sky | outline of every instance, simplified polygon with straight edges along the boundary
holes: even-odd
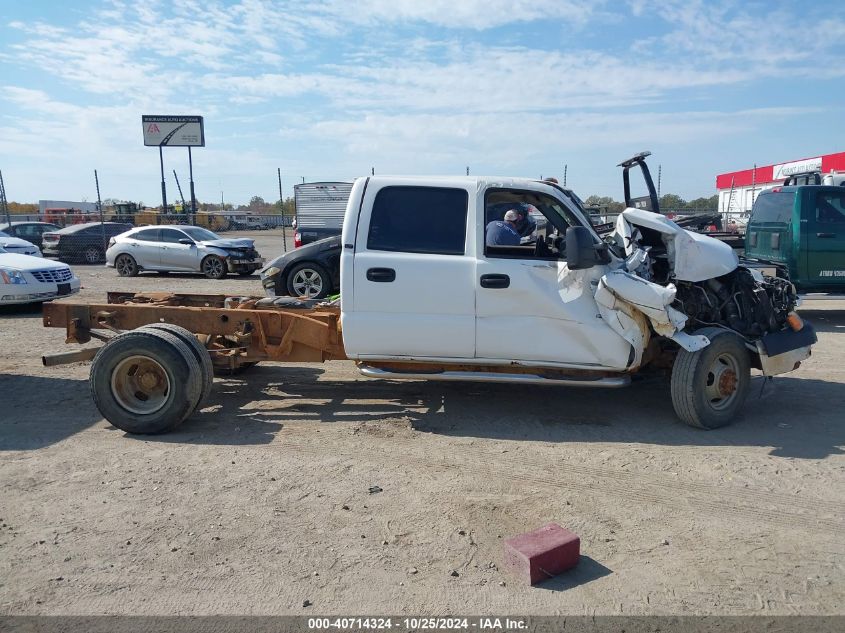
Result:
[[[96,200],[94,170],[98,169],[101,197],[161,204],[158,151],[142,145],[142,114],[203,115],[207,147],[193,150],[197,199],[242,204],[257,194],[269,201],[279,199],[277,168],[281,170],[285,198],[300,181],[350,180],[368,174],[464,174],[562,178],[580,195],[622,196],[619,162],[642,150],[650,150],[652,171],[661,170],[661,191],[689,199],[714,195],[716,174],[845,150],[845,18],[840,1],[622,0],[317,0],[302,3],[279,0],[0,0],[0,165],[9,201],[34,202],[40,199]],[[175,169],[187,195],[187,149],[164,149],[168,201],[176,198]]]

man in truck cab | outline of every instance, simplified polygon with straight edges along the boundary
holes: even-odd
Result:
[[[516,210],[510,209],[505,213],[503,221],[495,220],[489,223],[486,228],[486,246],[519,246],[521,237],[516,228],[519,215]]]

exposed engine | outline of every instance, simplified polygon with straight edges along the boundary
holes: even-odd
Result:
[[[779,331],[785,327],[788,314],[794,310],[797,298],[794,287],[788,280],[761,275],[758,271],[741,266],[728,275],[696,283],[676,281],[677,292],[674,307],[690,317],[686,328],[692,330],[707,325],[717,325],[726,326],[748,338],[757,338],[767,333]]]

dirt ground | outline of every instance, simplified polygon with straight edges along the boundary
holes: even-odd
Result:
[[[206,407],[173,433],[155,437],[128,436],[102,420],[89,398],[86,364],[42,368],[40,354],[65,350],[63,330],[42,328],[39,309],[0,308],[0,613],[5,614],[575,614],[842,614],[845,601],[845,413],[845,302],[806,303],[802,314],[816,323],[820,340],[811,359],[797,371],[766,385],[757,377],[742,420],[712,433],[689,428],[674,418],[667,385],[652,380],[614,391],[377,381],[361,378],[349,362],[291,365],[265,363],[236,378],[217,379]],[[578,569],[534,588],[519,585],[502,567],[502,539],[555,521],[581,535],[583,556]],[[121,278],[101,267],[74,266],[85,286],[78,299],[101,299],[107,289],[192,291],[261,294],[257,277],[216,282],[188,276]],[[269,257],[277,247],[275,236],[263,235],[258,246]]]

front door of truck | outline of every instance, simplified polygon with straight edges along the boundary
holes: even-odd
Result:
[[[467,255],[468,243],[467,221],[469,200],[475,197],[467,188],[444,181],[444,186],[419,186],[401,178],[368,186],[355,227],[348,227],[343,239],[342,286],[344,344],[348,356],[358,358],[472,358],[475,351],[475,317],[474,258]]]
[[[806,207],[809,211],[806,223],[802,222],[802,226],[806,228],[806,266],[808,281],[815,287],[833,290],[845,288],[845,187],[811,189]]]
[[[520,246],[487,246],[483,234],[479,235],[479,254],[476,271],[476,359],[525,361],[529,363],[560,364],[588,369],[600,367],[625,368],[629,361],[631,346],[608,327],[599,316],[591,283],[597,281],[606,267],[571,272],[566,265],[562,239],[567,227],[581,223],[566,203],[552,195],[514,189],[488,189],[484,199],[485,226],[502,218],[511,208],[517,211],[528,206],[539,211],[547,220],[545,228]]]

